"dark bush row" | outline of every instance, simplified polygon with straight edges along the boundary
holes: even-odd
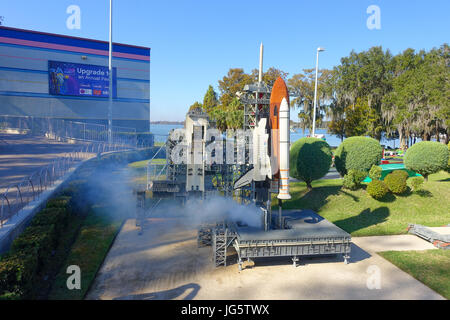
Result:
[[[62,196],[49,201],[46,208],[37,213],[31,222],[30,226],[26,228],[22,234],[13,241],[10,251],[0,260],[0,295],[10,294],[24,298],[29,297],[33,285],[37,280],[37,275],[43,268],[45,264],[53,254],[63,230],[66,229],[68,218],[71,212],[71,198],[66,196]]]
[[[22,234],[13,241],[10,251],[0,258],[0,299],[10,299],[31,298],[33,286],[39,281],[40,272],[44,269],[50,258],[54,255],[63,234],[71,227],[68,223],[70,215],[75,214],[82,216],[86,215],[91,205],[88,201],[85,193],[88,182],[92,177],[97,168],[102,168],[109,163],[114,165],[142,160],[150,158],[157,152],[158,147],[143,150],[109,154],[87,162],[77,169],[72,180],[68,182],[58,196],[48,201],[45,208],[36,214]],[[159,156],[164,157],[164,153],[160,152]]]

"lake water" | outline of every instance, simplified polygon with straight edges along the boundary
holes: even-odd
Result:
[[[168,134],[171,129],[182,128],[184,125],[178,125],[156,124],[151,124],[151,131],[155,136],[155,142],[165,142],[167,138]],[[319,129],[315,131],[318,134],[324,134],[328,144],[333,147],[337,147],[341,142],[340,138],[334,135],[330,134],[324,129]],[[291,142],[294,142],[301,138],[309,135],[309,130],[305,130],[305,133],[303,134],[302,130],[298,130],[295,132],[291,132],[290,136]],[[381,144],[394,148],[399,147],[399,139],[391,140],[383,139],[381,140]]]

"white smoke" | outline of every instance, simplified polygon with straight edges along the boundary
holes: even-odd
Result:
[[[218,196],[216,196],[204,200],[198,199],[194,199],[188,200],[184,206],[166,202],[157,208],[154,213],[161,217],[161,216],[170,217],[179,217],[183,218],[187,226],[194,227],[203,224],[220,222],[226,220],[236,222],[253,227],[262,228],[262,210],[257,207],[253,204],[246,205],[240,204],[232,199]],[[152,216],[151,211],[148,216]]]

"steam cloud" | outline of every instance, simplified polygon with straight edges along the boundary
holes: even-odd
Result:
[[[157,207],[155,211],[149,214],[149,216],[157,215],[159,217],[183,217],[187,226],[194,227],[206,223],[214,223],[226,220],[230,220],[234,222],[239,222],[248,226],[262,228],[262,211],[253,205],[245,205],[237,203],[233,199],[217,196],[205,199],[206,200],[194,199],[188,200],[184,206],[171,203],[165,203]]]

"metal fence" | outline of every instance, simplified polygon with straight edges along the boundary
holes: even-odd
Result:
[[[159,158],[156,158],[160,152],[166,149],[166,143],[164,143],[157,151],[152,158],[148,161],[146,169],[147,177],[147,186],[149,186],[151,181],[156,180],[167,179],[167,163],[153,163],[153,160]]]
[[[42,118],[27,116],[18,116],[0,115],[0,129],[18,131],[22,133],[28,133],[34,135],[39,135],[58,140],[75,140],[93,142],[99,142],[108,143],[108,129],[106,125],[89,123],[50,118]],[[112,144],[117,145],[122,145],[136,148],[138,144],[137,139],[136,129],[126,127],[112,126]]]
[[[94,157],[98,154],[113,151],[128,150],[131,148],[118,144],[95,143],[82,146],[76,151],[66,153],[64,157],[57,158],[49,164],[25,178],[21,182],[12,184],[6,187],[0,194],[0,228],[3,227],[4,222],[12,217],[16,214],[30,202],[39,199],[41,194],[55,183],[58,179],[62,177],[74,166],[84,160]]]

